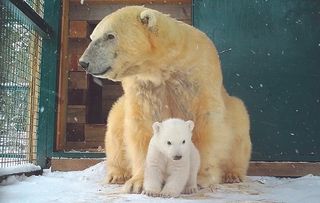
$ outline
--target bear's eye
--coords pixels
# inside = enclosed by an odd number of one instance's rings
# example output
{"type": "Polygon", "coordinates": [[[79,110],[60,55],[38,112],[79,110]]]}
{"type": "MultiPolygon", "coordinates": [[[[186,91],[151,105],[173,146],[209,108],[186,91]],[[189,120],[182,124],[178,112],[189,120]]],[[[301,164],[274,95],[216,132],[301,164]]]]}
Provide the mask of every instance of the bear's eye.
{"type": "Polygon", "coordinates": [[[182,144],[185,144],[185,140],[183,140],[182,144]]]}
{"type": "Polygon", "coordinates": [[[116,37],[112,34],[108,34],[106,37],[107,40],[111,40],[115,38],[116,37]]]}
{"type": "Polygon", "coordinates": [[[171,145],[171,142],[169,141],[166,142],[168,143],[166,144],[171,145]]]}

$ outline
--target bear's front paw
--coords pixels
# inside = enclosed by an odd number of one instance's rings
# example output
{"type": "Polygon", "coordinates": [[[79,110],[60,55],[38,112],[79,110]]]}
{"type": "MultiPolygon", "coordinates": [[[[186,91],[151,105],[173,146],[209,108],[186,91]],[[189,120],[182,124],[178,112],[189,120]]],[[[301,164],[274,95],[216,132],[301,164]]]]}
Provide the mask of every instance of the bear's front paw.
{"type": "Polygon", "coordinates": [[[147,190],[143,190],[142,194],[149,196],[155,197],[159,197],[160,195],[160,193],[155,191],[147,190]]]}
{"type": "Polygon", "coordinates": [[[220,177],[216,176],[205,176],[199,175],[197,180],[198,184],[201,189],[205,188],[209,188],[212,192],[215,191],[216,185],[218,185],[220,182],[220,177]]]}
{"type": "Polygon", "coordinates": [[[190,186],[191,187],[186,187],[183,192],[183,194],[189,194],[196,193],[198,190],[197,186],[192,187],[190,186]]]}
{"type": "Polygon", "coordinates": [[[143,178],[139,177],[133,177],[127,181],[124,186],[124,192],[127,193],[131,193],[140,194],[142,192],[143,182],[143,178]]]}

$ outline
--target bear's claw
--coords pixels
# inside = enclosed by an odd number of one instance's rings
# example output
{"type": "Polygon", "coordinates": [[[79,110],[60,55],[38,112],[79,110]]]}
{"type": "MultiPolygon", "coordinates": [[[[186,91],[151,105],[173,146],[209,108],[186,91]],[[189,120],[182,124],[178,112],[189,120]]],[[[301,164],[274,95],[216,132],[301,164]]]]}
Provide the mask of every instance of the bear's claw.
{"type": "Polygon", "coordinates": [[[227,173],[223,178],[223,182],[226,183],[238,183],[242,182],[242,179],[237,175],[231,173],[227,173]]]}
{"type": "Polygon", "coordinates": [[[175,198],[179,196],[179,194],[168,192],[161,192],[160,195],[161,197],[166,198],[175,198]]]}
{"type": "Polygon", "coordinates": [[[185,188],[185,190],[183,192],[183,194],[189,194],[196,193],[198,191],[197,187],[189,187],[185,188]]]}
{"type": "Polygon", "coordinates": [[[145,191],[145,189],[142,193],[142,194],[153,197],[159,197],[160,195],[160,193],[152,191],[145,191]]]}
{"type": "Polygon", "coordinates": [[[127,181],[124,186],[124,192],[127,193],[131,193],[140,194],[142,192],[143,182],[143,178],[135,178],[133,177],[127,181]]]}
{"type": "Polygon", "coordinates": [[[124,184],[129,178],[130,180],[130,176],[126,174],[123,175],[119,174],[108,174],[107,179],[107,183],[114,184],[124,184]]]}

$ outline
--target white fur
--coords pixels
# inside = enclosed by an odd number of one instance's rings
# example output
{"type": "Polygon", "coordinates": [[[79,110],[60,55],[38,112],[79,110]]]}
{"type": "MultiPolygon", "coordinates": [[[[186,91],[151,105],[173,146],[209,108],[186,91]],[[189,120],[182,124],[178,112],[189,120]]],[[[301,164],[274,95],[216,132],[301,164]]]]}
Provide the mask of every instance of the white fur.
{"type": "Polygon", "coordinates": [[[189,194],[192,193],[197,192],[197,175],[200,165],[200,156],[198,151],[191,140],[194,123],[191,121],[184,121],[180,119],[169,119],[160,123],[156,121],[153,125],[153,137],[151,138],[146,159],[144,179],[144,194],[151,196],[176,197],[183,193],[189,194]],[[182,156],[181,160],[174,160],[174,156],[182,156]]]}

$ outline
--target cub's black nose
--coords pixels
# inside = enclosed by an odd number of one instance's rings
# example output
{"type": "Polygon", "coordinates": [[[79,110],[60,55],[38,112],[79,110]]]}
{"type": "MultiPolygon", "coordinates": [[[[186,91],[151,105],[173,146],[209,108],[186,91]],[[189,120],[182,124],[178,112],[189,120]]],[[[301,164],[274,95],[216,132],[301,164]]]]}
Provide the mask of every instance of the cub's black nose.
{"type": "Polygon", "coordinates": [[[179,156],[177,155],[172,158],[175,160],[179,160],[183,157],[181,156],[179,156]]]}
{"type": "Polygon", "coordinates": [[[89,66],[89,63],[83,61],[79,61],[79,63],[83,69],[87,70],[89,66]]]}

